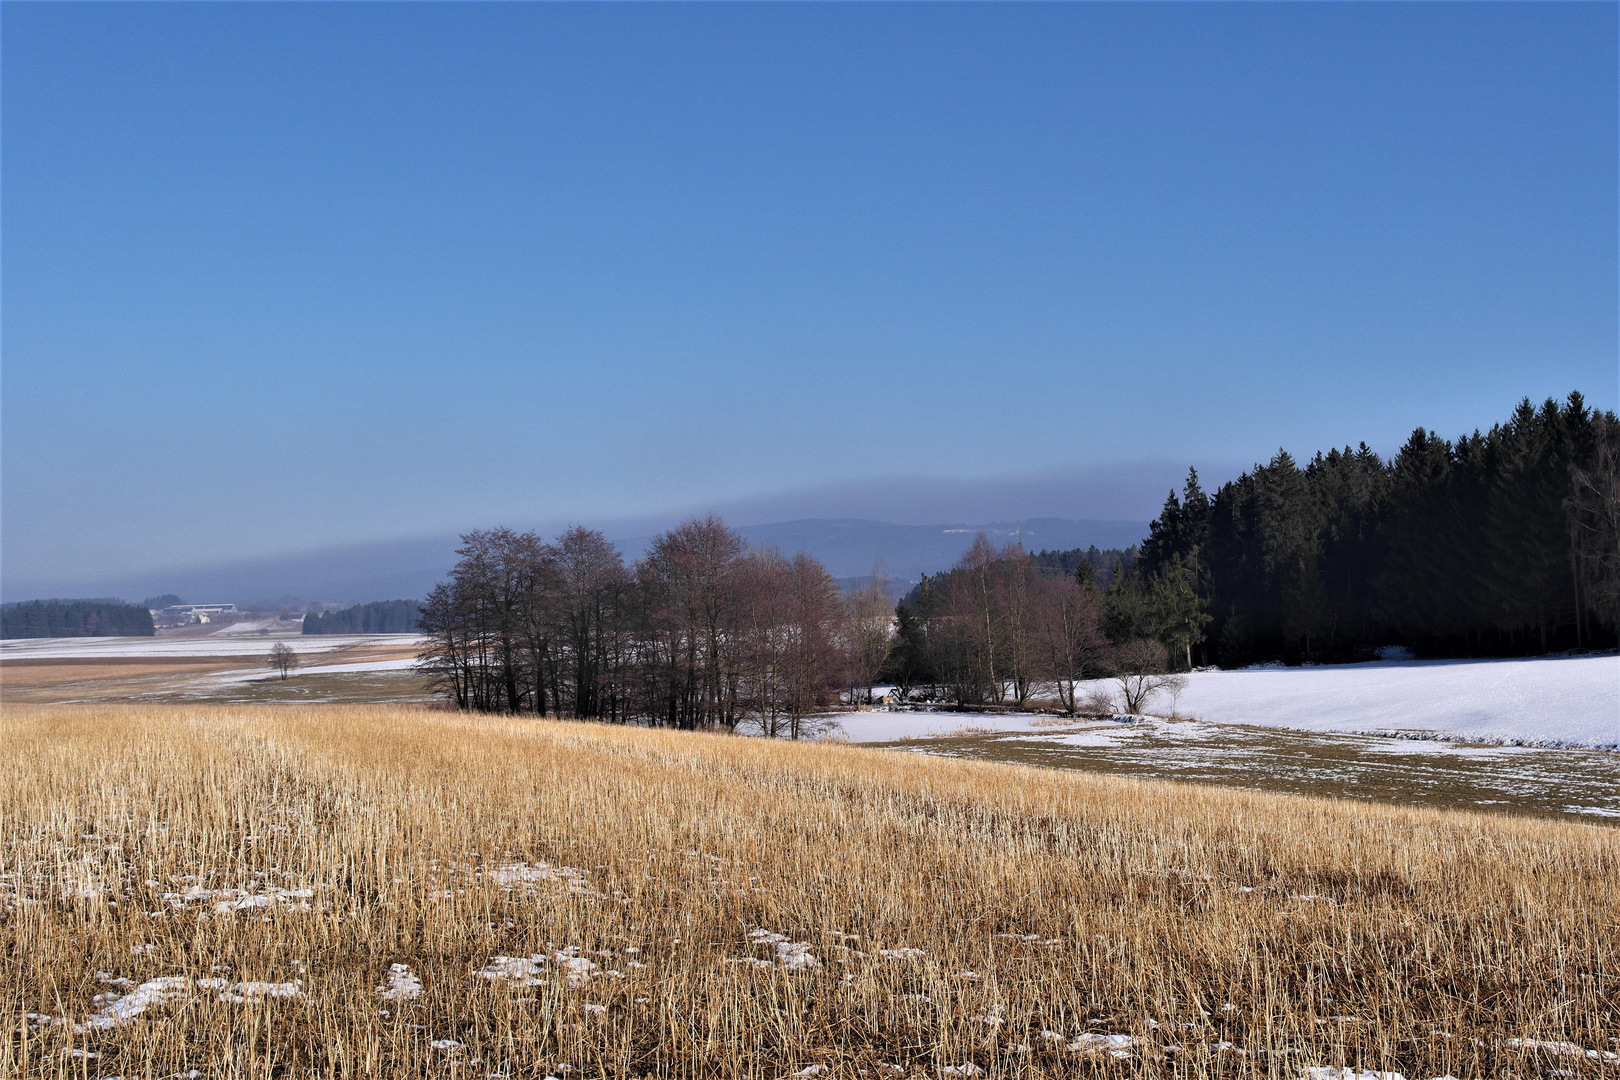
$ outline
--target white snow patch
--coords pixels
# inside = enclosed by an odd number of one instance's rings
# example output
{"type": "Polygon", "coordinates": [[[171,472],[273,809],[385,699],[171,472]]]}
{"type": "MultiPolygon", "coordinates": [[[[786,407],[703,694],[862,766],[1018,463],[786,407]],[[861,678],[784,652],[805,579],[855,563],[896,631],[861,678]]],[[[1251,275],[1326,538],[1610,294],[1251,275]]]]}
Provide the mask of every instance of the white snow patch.
{"type": "Polygon", "coordinates": [[[225,1003],[242,1004],[256,1003],[268,998],[291,999],[303,998],[302,979],[289,983],[245,982],[232,983],[226,979],[209,978],[197,980],[196,984],[199,989],[220,991],[218,1000],[225,1003]]]}
{"type": "Polygon", "coordinates": [[[565,987],[576,989],[585,986],[598,970],[598,965],[579,954],[580,950],[577,946],[572,946],[552,954],[552,959],[565,973],[565,987]]]}
{"type": "Polygon", "coordinates": [[[1116,1059],[1124,1059],[1132,1057],[1131,1048],[1137,1045],[1137,1041],[1132,1035],[1083,1033],[1066,1047],[1070,1052],[1105,1053],[1116,1059]]]}
{"type": "Polygon", "coordinates": [[[499,865],[478,871],[481,876],[502,888],[512,890],[538,888],[542,883],[553,882],[564,884],[570,891],[580,893],[589,892],[587,871],[567,866],[553,866],[545,862],[527,863],[519,862],[499,865]]]}
{"type": "MultiPolygon", "coordinates": [[[[395,671],[405,671],[414,669],[418,663],[414,658],[400,659],[302,666],[294,669],[301,675],[338,673],[342,674],[353,673],[395,671]]],[[[275,678],[257,670],[249,674],[233,674],[233,681],[249,681],[275,678]]]]}
{"type": "Polygon", "coordinates": [[[1048,730],[1052,717],[1028,714],[904,711],[885,712],[872,711],[841,714],[830,717],[829,733],[852,742],[888,742],[984,731],[1030,733],[1048,730]]]}
{"type": "MultiPolygon", "coordinates": [[[[240,621],[228,625],[214,632],[211,636],[219,636],[223,637],[253,634],[258,634],[262,630],[267,632],[284,628],[281,620],[276,619],[240,621]]],[[[300,629],[298,636],[303,636],[300,629]]]]}
{"type": "Polygon", "coordinates": [[[776,957],[786,970],[810,970],[820,965],[818,959],[808,952],[809,942],[780,942],[775,945],[776,957]]]}
{"type": "MultiPolygon", "coordinates": [[[[810,970],[819,966],[819,960],[809,952],[810,942],[792,942],[784,935],[757,928],[748,933],[748,939],[756,944],[772,946],[776,960],[786,970],[810,970]]],[[[771,967],[770,962],[747,958],[731,962],[751,963],[754,967],[771,967]]]]}
{"type": "MultiPolygon", "coordinates": [[[[534,986],[543,984],[542,974],[548,966],[555,966],[563,973],[565,987],[575,989],[586,986],[598,972],[598,965],[580,954],[582,950],[577,946],[570,946],[550,954],[536,953],[526,957],[495,956],[476,976],[491,981],[501,981],[513,986],[534,986]]],[[[618,973],[607,972],[611,976],[618,973]]]]}
{"type": "Polygon", "coordinates": [[[184,976],[166,976],[144,982],[127,994],[112,999],[82,1025],[74,1025],[75,1031],[82,1033],[87,1031],[106,1030],[129,1024],[139,1015],[151,1009],[171,1004],[184,999],[191,982],[184,976]]]}
{"type": "Polygon", "coordinates": [[[1583,1056],[1589,1059],[1611,1063],[1620,1061],[1620,1054],[1607,1051],[1586,1049],[1572,1042],[1513,1038],[1505,1041],[1503,1045],[1514,1049],[1536,1050],[1559,1056],[1583,1056]]]}
{"type": "Polygon", "coordinates": [[[420,997],[423,992],[423,984],[407,964],[395,963],[390,966],[387,985],[378,988],[378,995],[386,1000],[410,1000],[420,997]]]}
{"type": "Polygon", "coordinates": [[[542,984],[541,976],[548,959],[546,954],[539,953],[526,957],[495,956],[476,976],[490,981],[502,981],[515,986],[536,986],[542,984]]]}
{"type": "Polygon", "coordinates": [[[215,911],[226,914],[244,910],[275,907],[279,910],[306,911],[312,909],[309,901],[314,895],[314,890],[306,887],[289,889],[271,885],[263,885],[263,891],[254,892],[241,888],[208,889],[198,885],[190,885],[181,891],[162,894],[161,899],[172,907],[186,909],[196,903],[208,903],[215,911]]]}

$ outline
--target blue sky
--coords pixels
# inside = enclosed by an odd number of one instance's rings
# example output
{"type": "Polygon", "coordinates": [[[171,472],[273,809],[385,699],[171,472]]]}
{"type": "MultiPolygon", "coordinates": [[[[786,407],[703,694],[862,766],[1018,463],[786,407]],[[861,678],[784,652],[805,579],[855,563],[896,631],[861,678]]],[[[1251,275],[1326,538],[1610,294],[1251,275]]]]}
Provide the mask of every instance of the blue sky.
{"type": "MultiPolygon", "coordinates": [[[[1503,418],[1515,401],[1582,390],[1599,406],[1617,406],[1617,7],[1613,5],[7,5],[3,9],[1,526],[6,581],[87,582],[141,569],[507,523],[651,519],[709,505],[774,516],[881,511],[887,491],[984,491],[986,478],[1008,478],[994,516],[1146,517],[1164,496],[1160,479],[1196,462],[1217,478],[1286,446],[1297,453],[1365,439],[1387,453],[1420,423],[1450,436],[1503,418]]],[[[945,497],[896,516],[971,521],[971,505],[945,497]]]]}

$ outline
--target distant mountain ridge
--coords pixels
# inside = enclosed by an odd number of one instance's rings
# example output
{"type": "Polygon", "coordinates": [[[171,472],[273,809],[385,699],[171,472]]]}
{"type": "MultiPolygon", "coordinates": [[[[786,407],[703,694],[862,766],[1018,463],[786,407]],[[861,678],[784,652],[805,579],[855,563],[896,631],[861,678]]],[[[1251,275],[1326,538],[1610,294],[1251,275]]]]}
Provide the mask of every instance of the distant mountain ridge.
{"type": "Polygon", "coordinates": [[[1028,551],[1063,550],[1088,547],[1123,548],[1139,543],[1148,532],[1147,522],[1037,518],[1016,522],[997,522],[985,524],[902,525],[859,519],[810,519],[740,527],[736,530],[754,545],[773,545],[788,555],[803,549],[821,560],[835,577],[870,575],[878,558],[889,576],[913,581],[922,573],[936,573],[952,566],[981,533],[998,546],[1020,540],[1028,551]]]}
{"type": "MultiPolygon", "coordinates": [[[[39,595],[69,595],[77,591],[103,596],[144,596],[171,591],[193,602],[253,603],[285,598],[342,605],[423,596],[454,564],[457,536],[370,543],[162,572],[72,589],[58,583],[4,584],[6,601],[30,600],[39,595]]],[[[1147,522],[1042,518],[983,524],[902,525],[856,518],[812,518],[737,527],[737,531],[754,546],[775,546],[788,556],[802,550],[819,558],[836,578],[867,577],[879,558],[888,577],[905,580],[950,568],[981,532],[999,546],[1021,538],[1026,549],[1123,548],[1140,542],[1147,534],[1147,522]]],[[[608,535],[629,561],[641,555],[653,535],[616,536],[608,535]]]]}

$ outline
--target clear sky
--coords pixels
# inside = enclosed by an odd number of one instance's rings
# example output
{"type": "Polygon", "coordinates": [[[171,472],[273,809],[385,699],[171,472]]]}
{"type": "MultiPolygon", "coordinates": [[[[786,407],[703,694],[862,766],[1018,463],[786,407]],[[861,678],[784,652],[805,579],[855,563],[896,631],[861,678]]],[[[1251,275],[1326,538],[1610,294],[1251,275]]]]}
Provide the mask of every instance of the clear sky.
{"type": "Polygon", "coordinates": [[[611,520],[733,504],[837,513],[846,487],[871,517],[873,490],[1008,478],[1032,516],[1146,517],[1164,496],[1155,468],[1236,470],[1285,446],[1297,453],[1365,439],[1386,453],[1420,423],[1450,436],[1503,418],[1517,399],[1582,391],[1603,408],[1617,405],[1617,5],[258,5],[5,4],[3,10],[3,369],[3,568],[8,581],[89,581],[144,568],[508,523],[611,520]],[[1136,495],[1077,481],[1066,497],[1063,478],[1154,475],[1136,495]]]}

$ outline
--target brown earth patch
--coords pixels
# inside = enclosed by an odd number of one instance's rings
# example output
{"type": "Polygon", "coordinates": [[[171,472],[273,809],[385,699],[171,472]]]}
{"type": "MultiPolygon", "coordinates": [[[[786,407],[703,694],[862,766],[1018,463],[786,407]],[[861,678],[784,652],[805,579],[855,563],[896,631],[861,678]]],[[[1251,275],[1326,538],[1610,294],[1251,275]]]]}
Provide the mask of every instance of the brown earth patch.
{"type": "Polygon", "coordinates": [[[0,690],[8,691],[113,678],[133,678],[158,675],[191,676],[251,666],[252,657],[229,658],[213,657],[118,657],[86,658],[54,658],[0,661],[0,690]]]}

